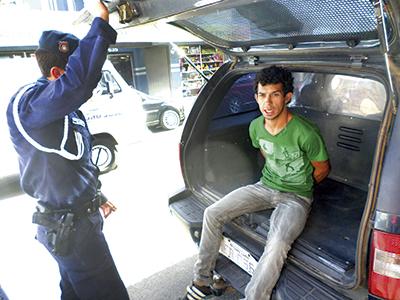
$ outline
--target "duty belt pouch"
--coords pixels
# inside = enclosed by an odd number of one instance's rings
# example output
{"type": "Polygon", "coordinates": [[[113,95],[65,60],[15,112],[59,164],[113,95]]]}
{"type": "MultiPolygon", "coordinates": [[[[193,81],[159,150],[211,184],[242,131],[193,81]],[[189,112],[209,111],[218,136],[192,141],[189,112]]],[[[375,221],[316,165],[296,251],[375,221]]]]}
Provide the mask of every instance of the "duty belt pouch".
{"type": "Polygon", "coordinates": [[[74,230],[74,214],[70,212],[61,215],[58,220],[54,219],[54,215],[52,216],[47,213],[35,212],[33,215],[33,223],[46,227],[48,229],[47,234],[47,240],[48,244],[53,254],[60,256],[64,256],[69,254],[71,243],[71,235],[74,230]]]}

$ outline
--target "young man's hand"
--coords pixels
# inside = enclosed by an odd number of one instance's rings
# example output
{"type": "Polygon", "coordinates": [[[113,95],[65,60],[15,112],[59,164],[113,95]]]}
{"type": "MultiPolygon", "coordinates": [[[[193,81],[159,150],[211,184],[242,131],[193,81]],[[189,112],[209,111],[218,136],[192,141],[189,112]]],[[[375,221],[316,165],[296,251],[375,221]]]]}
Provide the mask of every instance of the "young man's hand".
{"type": "Polygon", "coordinates": [[[311,161],[312,166],[314,167],[313,176],[314,179],[316,183],[319,183],[320,182],[329,174],[330,170],[330,165],[329,160],[325,160],[327,161],[311,161]]]}

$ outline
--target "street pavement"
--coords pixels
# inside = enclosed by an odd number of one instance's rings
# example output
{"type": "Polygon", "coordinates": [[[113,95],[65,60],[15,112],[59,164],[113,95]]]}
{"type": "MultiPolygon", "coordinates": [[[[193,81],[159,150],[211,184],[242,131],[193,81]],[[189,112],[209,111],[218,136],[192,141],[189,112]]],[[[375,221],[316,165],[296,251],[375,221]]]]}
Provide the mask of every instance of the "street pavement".
{"type": "MultiPolygon", "coordinates": [[[[186,287],[192,281],[192,269],[197,255],[185,259],[178,263],[155,274],[133,285],[128,287],[128,290],[131,300],[178,300],[184,296],[186,287]]],[[[228,288],[223,296],[210,298],[208,299],[223,300],[227,300],[240,299],[239,294],[231,288],[228,288]]]]}

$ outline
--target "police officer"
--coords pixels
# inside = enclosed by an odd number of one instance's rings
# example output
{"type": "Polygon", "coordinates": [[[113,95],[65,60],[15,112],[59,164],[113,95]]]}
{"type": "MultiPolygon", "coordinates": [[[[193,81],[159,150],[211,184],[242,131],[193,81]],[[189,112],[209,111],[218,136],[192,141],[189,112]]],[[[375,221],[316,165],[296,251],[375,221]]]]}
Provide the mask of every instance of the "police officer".
{"type": "Polygon", "coordinates": [[[101,77],[101,72],[109,45],[116,42],[117,32],[108,24],[109,12],[100,0],[98,6],[99,17],[95,18],[87,35],[81,41],[71,34],[54,31],[44,31],[39,41],[39,48],[34,52],[43,76],[36,83],[22,87],[11,100],[7,110],[7,118],[13,144],[19,156],[21,186],[25,192],[38,200],[37,210],[33,216],[33,222],[38,224],[37,238],[48,250],[58,263],[61,277],[61,299],[129,299],[126,289],[119,275],[102,231],[103,219],[99,211],[100,206],[106,218],[116,208],[101,194],[97,168],[91,161],[91,137],[84,117],[78,108],[90,98],[101,77]]]}

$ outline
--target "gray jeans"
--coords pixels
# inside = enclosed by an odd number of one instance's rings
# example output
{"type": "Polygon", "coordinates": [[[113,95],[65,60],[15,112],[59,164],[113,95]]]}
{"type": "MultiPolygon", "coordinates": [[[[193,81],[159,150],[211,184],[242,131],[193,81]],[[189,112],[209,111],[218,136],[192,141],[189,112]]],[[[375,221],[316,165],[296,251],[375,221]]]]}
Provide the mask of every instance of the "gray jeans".
{"type": "Polygon", "coordinates": [[[200,244],[198,258],[194,268],[194,280],[209,285],[212,281],[212,275],[219,252],[220,245],[222,238],[222,232],[224,224],[243,214],[268,209],[275,208],[270,219],[270,226],[264,251],[259,261],[251,279],[245,290],[245,300],[262,300],[269,299],[273,288],[279,278],[282,267],[293,242],[301,233],[305,225],[312,200],[307,198],[300,197],[291,193],[283,193],[269,188],[260,182],[236,189],[206,209],[204,214],[202,234],[200,244]]]}

